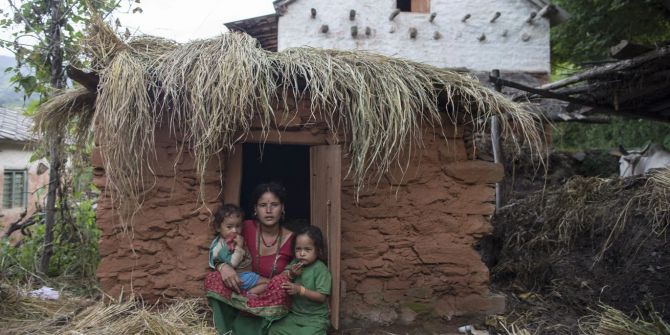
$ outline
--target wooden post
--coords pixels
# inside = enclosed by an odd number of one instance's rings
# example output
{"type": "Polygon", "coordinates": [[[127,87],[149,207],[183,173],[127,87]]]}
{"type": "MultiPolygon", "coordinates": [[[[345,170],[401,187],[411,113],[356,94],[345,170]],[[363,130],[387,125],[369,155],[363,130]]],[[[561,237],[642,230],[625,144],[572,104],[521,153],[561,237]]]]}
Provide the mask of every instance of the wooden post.
{"type": "MultiPolygon", "coordinates": [[[[491,120],[491,134],[492,144],[494,159],[494,163],[498,164],[502,164],[501,154],[499,121],[497,116],[493,116],[491,120]]],[[[499,181],[495,185],[495,191],[496,197],[495,201],[496,207],[496,211],[500,209],[502,205],[503,201],[502,196],[502,185],[499,181]]],[[[497,92],[501,92],[503,86],[497,81],[494,82],[495,89],[497,92]]],[[[500,77],[500,70],[494,69],[491,76],[497,79],[500,77]]]]}
{"type": "Polygon", "coordinates": [[[310,220],[311,224],[320,228],[326,240],[326,244],[328,260],[328,266],[332,275],[332,288],[330,298],[331,313],[330,318],[333,329],[339,329],[340,304],[341,296],[340,266],[341,244],[341,171],[342,167],[341,162],[342,153],[340,145],[319,145],[310,147],[310,201],[311,207],[310,220]]]}

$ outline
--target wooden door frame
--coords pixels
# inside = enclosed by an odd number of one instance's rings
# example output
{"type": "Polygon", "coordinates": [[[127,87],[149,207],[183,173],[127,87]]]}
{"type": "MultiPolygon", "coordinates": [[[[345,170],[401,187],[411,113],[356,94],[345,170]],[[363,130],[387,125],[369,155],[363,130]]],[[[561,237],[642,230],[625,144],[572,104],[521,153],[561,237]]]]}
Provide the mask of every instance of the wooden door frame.
{"type": "MultiPolygon", "coordinates": [[[[294,145],[304,145],[310,147],[310,199],[314,199],[315,189],[311,182],[313,176],[312,147],[325,146],[336,147],[341,159],[341,149],[339,144],[331,144],[326,134],[315,134],[309,131],[287,132],[272,131],[265,133],[252,131],[238,137],[244,140],[234,146],[234,150],[228,154],[225,164],[225,172],[223,194],[223,202],[239,205],[243,170],[243,143],[256,143],[294,145]]],[[[338,179],[331,182],[330,188],[337,188],[337,199],[328,200],[327,206],[328,210],[325,215],[329,218],[326,223],[317,224],[322,230],[327,241],[329,268],[333,277],[332,289],[330,298],[331,316],[331,324],[335,329],[339,329],[339,309],[341,297],[341,277],[340,268],[341,254],[340,250],[341,240],[341,204],[340,200],[341,188],[341,165],[337,167],[338,179]],[[331,238],[337,242],[332,243],[331,238]]],[[[310,202],[310,225],[315,217],[315,204],[310,202]]],[[[337,164],[342,164],[339,159],[337,164]]]]}

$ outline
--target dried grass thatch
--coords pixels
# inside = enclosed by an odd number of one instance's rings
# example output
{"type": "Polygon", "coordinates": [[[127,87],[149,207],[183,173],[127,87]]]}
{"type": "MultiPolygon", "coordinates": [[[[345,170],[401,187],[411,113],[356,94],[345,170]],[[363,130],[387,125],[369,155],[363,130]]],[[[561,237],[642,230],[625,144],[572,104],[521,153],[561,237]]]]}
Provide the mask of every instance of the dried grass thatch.
{"type": "Polygon", "coordinates": [[[0,310],[0,326],[3,334],[27,334],[44,335],[59,334],[84,335],[153,334],[157,335],[170,334],[198,334],[205,335],[216,334],[215,329],[209,325],[204,300],[183,299],[158,306],[146,306],[135,299],[125,299],[121,301],[114,301],[109,299],[96,301],[68,295],[61,296],[59,300],[45,300],[29,297],[4,285],[0,294],[3,298],[0,310]]]}
{"type": "MultiPolygon", "coordinates": [[[[86,49],[93,59],[93,67],[100,79],[94,110],[86,109],[87,120],[94,120],[112,197],[135,210],[142,201],[142,195],[152,184],[152,167],[147,165],[147,158],[155,153],[155,130],[165,124],[183,137],[195,156],[201,175],[209,160],[232,148],[238,139],[233,134],[248,131],[253,119],[258,120],[267,134],[274,118],[275,108],[291,99],[306,99],[310,101],[314,118],[324,120],[335,137],[344,136],[351,161],[350,173],[360,191],[367,183],[377,181],[394,164],[410,162],[398,162],[400,153],[421,146],[421,128],[432,126],[439,134],[447,125],[465,124],[477,129],[485,127],[489,118],[499,115],[503,135],[528,142],[536,155],[541,152],[542,131],[536,116],[498,93],[484,87],[474,78],[451,71],[405,60],[367,53],[311,49],[293,49],[275,53],[262,50],[255,39],[240,33],[225,34],[215,38],[179,44],[159,38],[142,37],[125,44],[107,25],[99,21],[90,28],[86,49]]],[[[62,118],[51,104],[41,107],[40,130],[56,129],[62,118]]],[[[79,129],[83,132],[91,129],[82,123],[79,129]]]]}
{"type": "MultiPolygon", "coordinates": [[[[499,316],[491,317],[486,321],[492,328],[503,334],[512,335],[553,334],[572,334],[577,333],[585,335],[670,335],[670,326],[651,306],[645,318],[639,310],[636,317],[632,317],[617,309],[607,305],[599,305],[597,309],[577,322],[573,321],[572,327],[555,323],[546,325],[540,330],[535,330],[531,332],[527,323],[529,320],[522,317],[517,318],[506,316],[499,316]],[[574,327],[578,322],[578,330],[574,327]]],[[[536,313],[535,318],[540,316],[536,313]]]]}
{"type": "Polygon", "coordinates": [[[660,315],[651,307],[647,317],[643,317],[642,313],[637,313],[638,317],[631,317],[621,311],[606,305],[601,305],[599,311],[588,317],[580,323],[580,329],[584,334],[603,335],[670,335],[670,325],[664,321],[660,315]]]}

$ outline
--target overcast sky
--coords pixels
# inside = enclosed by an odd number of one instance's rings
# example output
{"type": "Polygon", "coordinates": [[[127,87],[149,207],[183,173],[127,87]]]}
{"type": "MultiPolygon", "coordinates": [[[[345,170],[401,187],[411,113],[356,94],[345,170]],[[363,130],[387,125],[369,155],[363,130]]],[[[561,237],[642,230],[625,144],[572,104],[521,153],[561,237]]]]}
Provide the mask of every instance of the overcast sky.
{"type": "MultiPolygon", "coordinates": [[[[115,16],[119,18],[123,27],[128,27],[132,34],[141,33],[165,37],[181,42],[214,36],[226,30],[222,23],[267,14],[274,12],[271,0],[246,0],[242,1],[222,0],[141,0],[141,4],[136,4],[144,11],[140,13],[128,13],[128,8],[123,6],[115,16]]],[[[9,6],[6,1],[0,1],[0,9],[6,12],[9,6]]],[[[0,55],[13,55],[8,51],[0,47],[0,55]]],[[[0,38],[7,39],[7,32],[0,32],[0,38]]]]}

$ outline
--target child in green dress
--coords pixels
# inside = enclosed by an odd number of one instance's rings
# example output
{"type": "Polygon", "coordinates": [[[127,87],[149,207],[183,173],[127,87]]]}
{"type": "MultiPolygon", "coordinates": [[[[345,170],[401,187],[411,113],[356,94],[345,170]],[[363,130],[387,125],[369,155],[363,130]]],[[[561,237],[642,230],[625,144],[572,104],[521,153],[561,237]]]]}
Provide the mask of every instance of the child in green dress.
{"type": "Polygon", "coordinates": [[[269,335],[320,335],[325,334],[329,326],[329,311],[327,300],[331,292],[332,278],[324,260],[324,245],[322,233],[318,227],[308,226],[301,230],[296,237],[295,246],[295,259],[288,266],[288,275],[294,282],[284,283],[282,287],[292,296],[292,305],[289,315],[272,324],[269,331],[269,335]]]}

